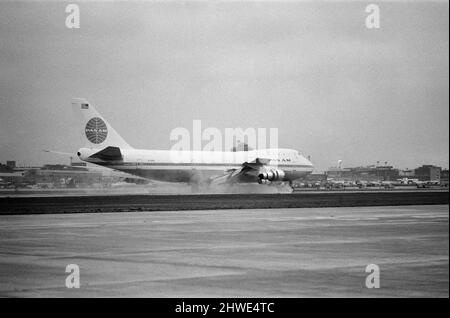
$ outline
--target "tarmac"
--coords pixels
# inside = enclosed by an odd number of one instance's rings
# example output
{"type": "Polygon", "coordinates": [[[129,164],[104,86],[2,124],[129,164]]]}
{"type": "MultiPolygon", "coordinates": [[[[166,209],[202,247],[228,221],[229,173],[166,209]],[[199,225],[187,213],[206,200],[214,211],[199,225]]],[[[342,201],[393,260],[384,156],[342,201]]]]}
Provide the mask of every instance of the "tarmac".
{"type": "Polygon", "coordinates": [[[156,195],[152,194],[142,195],[123,194],[119,195],[87,195],[21,196],[0,197],[0,215],[78,213],[121,212],[152,211],[203,210],[234,209],[263,209],[330,207],[414,205],[439,204],[449,204],[449,194],[448,190],[396,191],[324,191],[283,193],[206,194],[176,195],[156,195]]]}
{"type": "Polygon", "coordinates": [[[148,212],[135,212],[22,215],[0,215],[0,297],[445,297],[449,298],[449,205],[400,206],[257,209],[148,212]],[[80,269],[80,288],[68,289],[65,284],[67,275],[65,271],[68,264],[77,264],[80,269]],[[377,264],[380,270],[380,288],[366,288],[367,264],[377,264]]]}

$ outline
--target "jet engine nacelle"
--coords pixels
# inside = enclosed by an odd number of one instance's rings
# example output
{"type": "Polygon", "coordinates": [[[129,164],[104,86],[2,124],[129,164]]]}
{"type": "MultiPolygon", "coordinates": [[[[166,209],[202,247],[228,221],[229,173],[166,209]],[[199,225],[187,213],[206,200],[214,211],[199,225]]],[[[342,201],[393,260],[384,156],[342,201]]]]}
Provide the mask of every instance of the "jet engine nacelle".
{"type": "Polygon", "coordinates": [[[283,170],[277,169],[270,169],[270,170],[260,173],[258,177],[259,177],[259,183],[267,183],[267,181],[280,181],[284,179],[285,177],[285,173],[283,170]]]}

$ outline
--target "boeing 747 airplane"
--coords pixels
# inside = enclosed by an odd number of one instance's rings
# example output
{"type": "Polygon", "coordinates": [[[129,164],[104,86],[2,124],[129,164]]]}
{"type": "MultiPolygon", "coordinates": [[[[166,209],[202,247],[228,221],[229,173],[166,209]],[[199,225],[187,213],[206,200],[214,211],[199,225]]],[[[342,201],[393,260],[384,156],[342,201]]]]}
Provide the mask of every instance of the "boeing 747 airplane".
{"type": "Polygon", "coordinates": [[[72,100],[72,106],[82,123],[82,133],[87,145],[77,151],[77,156],[84,161],[124,172],[151,180],[170,182],[184,182],[196,187],[202,185],[244,183],[274,184],[286,182],[291,185],[292,181],[311,173],[313,169],[312,163],[301,155],[295,150],[278,148],[241,151],[188,151],[166,150],[152,150],[136,149],[130,146],[96,110],[86,99],[77,98],[72,100]]]}

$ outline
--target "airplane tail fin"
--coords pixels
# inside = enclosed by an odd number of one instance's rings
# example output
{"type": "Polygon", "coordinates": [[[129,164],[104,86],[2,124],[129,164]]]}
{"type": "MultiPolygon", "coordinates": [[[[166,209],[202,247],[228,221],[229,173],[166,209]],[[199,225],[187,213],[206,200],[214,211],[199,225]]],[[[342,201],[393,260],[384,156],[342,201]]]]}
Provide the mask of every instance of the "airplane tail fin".
{"type": "Polygon", "coordinates": [[[130,149],[132,148],[114,129],[96,110],[93,105],[83,98],[72,98],[72,107],[76,116],[79,118],[78,122],[82,123],[81,130],[82,128],[82,134],[88,148],[93,148],[117,147],[125,149],[130,149]]]}

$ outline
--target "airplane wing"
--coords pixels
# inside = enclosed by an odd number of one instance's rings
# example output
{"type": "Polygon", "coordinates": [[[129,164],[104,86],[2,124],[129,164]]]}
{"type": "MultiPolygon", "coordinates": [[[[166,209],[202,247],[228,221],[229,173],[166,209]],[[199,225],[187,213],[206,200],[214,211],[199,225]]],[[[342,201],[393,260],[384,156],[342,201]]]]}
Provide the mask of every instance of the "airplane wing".
{"type": "Polygon", "coordinates": [[[265,166],[266,166],[270,163],[270,159],[261,158],[257,158],[251,162],[244,162],[240,168],[228,170],[223,176],[216,177],[211,180],[211,184],[216,184],[216,185],[220,184],[227,183],[239,182],[246,178],[257,178],[261,171],[261,170],[265,170],[265,166]]]}

